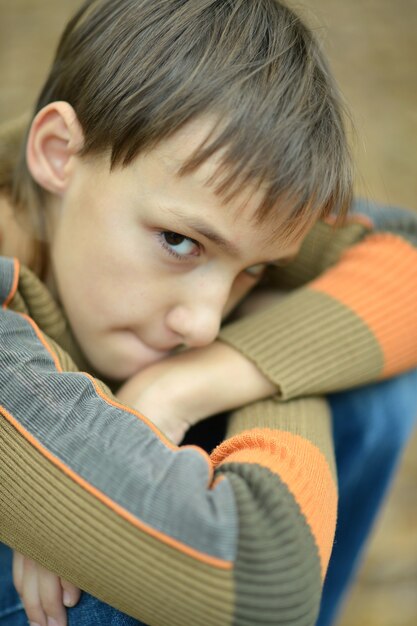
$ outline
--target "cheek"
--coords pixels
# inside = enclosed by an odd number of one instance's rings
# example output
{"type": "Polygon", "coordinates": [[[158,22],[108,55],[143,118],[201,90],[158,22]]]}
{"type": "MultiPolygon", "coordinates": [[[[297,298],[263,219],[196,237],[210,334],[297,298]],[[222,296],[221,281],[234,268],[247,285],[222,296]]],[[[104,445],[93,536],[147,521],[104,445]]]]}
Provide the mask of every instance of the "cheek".
{"type": "Polygon", "coordinates": [[[256,285],[258,281],[256,281],[246,275],[242,273],[238,276],[234,282],[227,302],[223,314],[223,319],[226,318],[241,301],[256,285]]]}
{"type": "Polygon", "coordinates": [[[92,333],[114,323],[118,310],[123,307],[124,302],[121,281],[117,281],[116,268],[105,257],[100,258],[99,249],[95,249],[95,254],[91,254],[91,246],[80,245],[71,247],[68,242],[57,241],[57,245],[53,258],[53,273],[57,292],[71,326],[80,340],[80,332],[84,340],[84,333],[92,333]]]}

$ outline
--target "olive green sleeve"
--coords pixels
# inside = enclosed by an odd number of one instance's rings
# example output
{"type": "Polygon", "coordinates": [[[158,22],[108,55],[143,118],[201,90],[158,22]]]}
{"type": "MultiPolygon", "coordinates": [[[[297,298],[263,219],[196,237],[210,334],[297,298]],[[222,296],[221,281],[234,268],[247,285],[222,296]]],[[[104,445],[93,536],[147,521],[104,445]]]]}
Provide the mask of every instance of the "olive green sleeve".
{"type": "Polygon", "coordinates": [[[347,225],[339,229],[324,223],[317,224],[305,241],[297,258],[287,268],[275,268],[269,275],[270,285],[289,291],[287,296],[265,310],[224,326],[219,337],[252,360],[266,377],[276,385],[278,395],[283,399],[327,393],[353,387],[395,375],[417,366],[417,309],[413,295],[417,288],[417,213],[398,209],[369,207],[365,205],[353,213],[347,225]]]}

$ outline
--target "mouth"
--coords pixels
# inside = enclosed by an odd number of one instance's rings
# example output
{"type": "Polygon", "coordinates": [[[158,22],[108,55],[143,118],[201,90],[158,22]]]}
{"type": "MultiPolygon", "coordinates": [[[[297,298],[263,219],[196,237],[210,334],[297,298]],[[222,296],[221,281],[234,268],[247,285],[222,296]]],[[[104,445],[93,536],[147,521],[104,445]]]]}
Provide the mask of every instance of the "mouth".
{"type": "Polygon", "coordinates": [[[132,337],[136,343],[140,344],[147,350],[151,353],[158,355],[165,356],[180,347],[181,344],[177,343],[169,345],[163,346],[158,346],[152,345],[143,339],[139,336],[133,331],[127,331],[132,337]]]}

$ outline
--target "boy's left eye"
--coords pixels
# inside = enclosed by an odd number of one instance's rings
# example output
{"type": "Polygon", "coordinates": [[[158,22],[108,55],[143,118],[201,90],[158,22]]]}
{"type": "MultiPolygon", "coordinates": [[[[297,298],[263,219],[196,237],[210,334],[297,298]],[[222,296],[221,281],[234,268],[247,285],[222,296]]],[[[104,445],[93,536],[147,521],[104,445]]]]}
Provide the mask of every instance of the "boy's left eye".
{"type": "Polygon", "coordinates": [[[193,239],[172,231],[164,231],[159,233],[163,247],[166,248],[169,253],[179,258],[184,258],[198,255],[199,249],[199,244],[193,239]]]}
{"type": "Polygon", "coordinates": [[[263,273],[266,268],[266,264],[264,263],[260,263],[262,264],[257,264],[249,267],[245,269],[245,273],[252,277],[257,278],[259,278],[263,273]]]}

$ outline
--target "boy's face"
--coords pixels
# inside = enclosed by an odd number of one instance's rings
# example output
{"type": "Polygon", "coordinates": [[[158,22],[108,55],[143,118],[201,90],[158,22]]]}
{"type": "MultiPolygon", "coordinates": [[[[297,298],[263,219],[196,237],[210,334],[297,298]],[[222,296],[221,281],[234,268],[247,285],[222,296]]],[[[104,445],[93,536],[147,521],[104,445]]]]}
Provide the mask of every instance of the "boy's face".
{"type": "Polygon", "coordinates": [[[217,164],[214,156],[192,174],[180,177],[176,174],[181,164],[199,144],[208,128],[194,123],[147,153],[139,155],[129,166],[109,172],[108,158],[93,160],[75,157],[70,179],[65,191],[54,206],[52,215],[53,233],[51,249],[52,273],[51,284],[57,291],[76,338],[92,366],[102,375],[118,380],[125,380],[143,368],[163,358],[181,344],[191,347],[205,346],[216,338],[222,318],[253,288],[261,276],[263,264],[295,255],[301,241],[270,243],[271,224],[255,225],[252,218],[261,198],[259,190],[248,199],[248,187],[226,205],[207,182],[217,164]]]}

